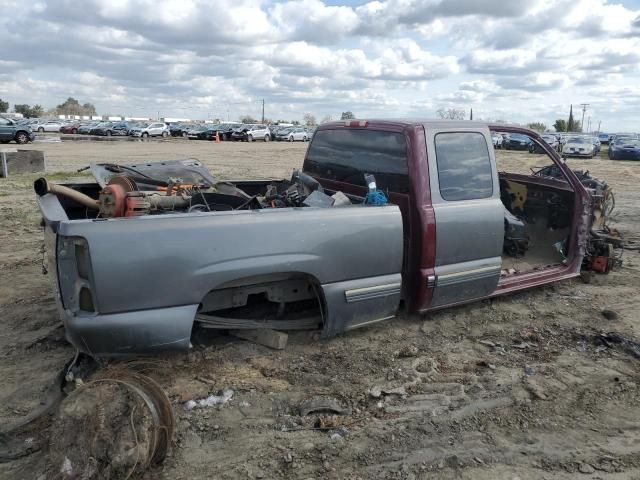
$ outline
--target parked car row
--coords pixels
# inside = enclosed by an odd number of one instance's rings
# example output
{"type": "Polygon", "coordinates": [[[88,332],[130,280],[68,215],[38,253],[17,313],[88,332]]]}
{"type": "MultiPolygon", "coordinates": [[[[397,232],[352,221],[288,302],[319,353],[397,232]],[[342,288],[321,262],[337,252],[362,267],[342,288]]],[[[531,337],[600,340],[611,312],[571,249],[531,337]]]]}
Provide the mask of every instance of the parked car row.
{"type": "Polygon", "coordinates": [[[150,137],[166,137],[170,136],[212,141],[218,138],[222,141],[290,141],[308,141],[312,138],[314,129],[300,126],[288,125],[246,124],[236,122],[229,122],[218,124],[196,123],[173,123],[169,124],[159,121],[138,122],[116,121],[88,121],[66,120],[25,119],[16,122],[30,127],[32,131],[37,133],[52,132],[58,132],[66,134],[77,134],[103,136],[129,136],[145,138],[150,137]]]}
{"type": "MultiPolygon", "coordinates": [[[[566,157],[593,157],[599,154],[601,149],[601,141],[597,135],[576,133],[571,134],[563,133],[546,133],[541,135],[542,139],[554,150],[566,157]]],[[[528,151],[531,153],[543,153],[543,150],[526,135],[520,134],[499,133],[495,132],[492,137],[494,148],[499,148],[507,150],[517,150],[528,151]]]]}
{"type": "Polygon", "coordinates": [[[172,124],[169,128],[171,136],[177,137],[178,136],[196,140],[206,140],[213,141],[217,138],[221,141],[244,141],[248,142],[259,141],[287,141],[291,142],[298,141],[309,141],[313,135],[313,129],[305,127],[295,126],[285,126],[257,124],[222,123],[213,125],[207,124],[172,124]]]}

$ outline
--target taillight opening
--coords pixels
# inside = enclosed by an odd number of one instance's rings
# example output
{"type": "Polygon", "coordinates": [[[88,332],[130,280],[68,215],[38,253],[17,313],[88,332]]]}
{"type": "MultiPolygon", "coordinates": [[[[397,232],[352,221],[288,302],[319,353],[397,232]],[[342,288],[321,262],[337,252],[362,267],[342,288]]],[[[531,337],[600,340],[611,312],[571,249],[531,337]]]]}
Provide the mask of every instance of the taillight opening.
{"type": "Polygon", "coordinates": [[[79,292],[79,309],[86,312],[95,312],[95,309],[91,292],[88,288],[82,287],[79,292]]]}
{"type": "Polygon", "coordinates": [[[88,250],[84,242],[81,243],[75,243],[75,252],[76,266],[77,272],[79,277],[85,280],[89,280],[90,264],[90,260],[88,250]]]}

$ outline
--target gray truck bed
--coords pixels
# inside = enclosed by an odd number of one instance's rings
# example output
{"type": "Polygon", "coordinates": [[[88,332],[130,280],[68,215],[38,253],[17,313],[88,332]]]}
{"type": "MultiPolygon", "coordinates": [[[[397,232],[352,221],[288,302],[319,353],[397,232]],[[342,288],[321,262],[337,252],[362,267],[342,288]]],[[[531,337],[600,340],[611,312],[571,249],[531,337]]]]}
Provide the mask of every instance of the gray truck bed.
{"type": "Polygon", "coordinates": [[[403,228],[399,209],[394,205],[378,206],[355,205],[337,208],[288,208],[191,213],[123,218],[69,220],[57,196],[47,194],[37,198],[47,226],[47,247],[50,258],[50,274],[54,276],[60,311],[69,340],[79,349],[95,355],[143,353],[156,350],[188,348],[194,319],[203,299],[213,291],[302,275],[317,287],[321,302],[324,334],[328,335],[394,315],[400,299],[403,250],[403,228]],[[91,304],[93,311],[86,311],[83,302],[91,304]]]}

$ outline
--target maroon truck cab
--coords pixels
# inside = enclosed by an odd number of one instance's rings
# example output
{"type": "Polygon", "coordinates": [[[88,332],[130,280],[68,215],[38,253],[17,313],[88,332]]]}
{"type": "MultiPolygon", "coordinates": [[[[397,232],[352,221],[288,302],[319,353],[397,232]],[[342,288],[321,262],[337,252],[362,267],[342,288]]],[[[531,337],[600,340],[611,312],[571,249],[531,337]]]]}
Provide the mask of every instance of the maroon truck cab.
{"type": "Polygon", "coordinates": [[[379,188],[386,193],[390,202],[398,205],[402,212],[404,233],[403,298],[406,308],[412,312],[424,312],[532,287],[576,276],[580,273],[590,226],[590,196],[578,179],[553,149],[534,131],[516,126],[494,125],[468,121],[374,120],[349,120],[323,124],[317,130],[306,154],[303,170],[317,179],[327,188],[361,196],[366,195],[364,173],[374,174],[379,188]],[[526,134],[561,170],[565,180],[526,175],[498,172],[491,135],[492,131],[526,134]],[[512,239],[507,220],[513,218],[522,225],[525,238],[512,239]],[[516,239],[518,248],[507,248],[516,239]]]}

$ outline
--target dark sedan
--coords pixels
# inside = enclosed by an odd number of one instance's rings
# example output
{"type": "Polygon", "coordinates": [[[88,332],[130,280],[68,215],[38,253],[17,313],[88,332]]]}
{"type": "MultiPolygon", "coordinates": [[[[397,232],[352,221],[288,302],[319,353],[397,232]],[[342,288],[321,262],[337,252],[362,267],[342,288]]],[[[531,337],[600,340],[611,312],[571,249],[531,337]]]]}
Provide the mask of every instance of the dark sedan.
{"type": "Polygon", "coordinates": [[[112,123],[108,122],[102,122],[98,124],[93,126],[88,132],[89,135],[105,135],[106,130],[110,128],[112,123]]]}
{"type": "Polygon", "coordinates": [[[127,136],[129,132],[129,124],[125,122],[116,122],[102,125],[96,127],[90,131],[90,135],[109,136],[127,136]]]}
{"type": "Polygon", "coordinates": [[[640,140],[626,137],[616,139],[613,143],[609,145],[608,155],[611,160],[640,160],[640,140]]]}
{"type": "Polygon", "coordinates": [[[197,139],[202,140],[207,140],[212,141],[216,140],[216,135],[217,133],[222,141],[222,133],[223,125],[216,125],[206,129],[206,130],[202,131],[197,134],[197,139]]]}
{"type": "Polygon", "coordinates": [[[192,125],[188,125],[177,123],[175,124],[171,124],[169,127],[169,131],[171,136],[173,137],[188,136],[186,133],[189,127],[190,129],[192,125]]]}
{"type": "Polygon", "coordinates": [[[227,141],[232,139],[232,135],[234,130],[239,127],[241,126],[241,124],[235,123],[223,123],[225,124],[221,124],[221,127],[219,131],[220,133],[220,139],[223,141],[227,141]]]}
{"type": "Polygon", "coordinates": [[[247,138],[247,131],[250,125],[235,125],[232,129],[229,135],[229,139],[235,141],[245,141],[247,138]]]}
{"type": "Polygon", "coordinates": [[[509,136],[504,140],[503,144],[503,148],[507,150],[528,150],[529,146],[532,141],[528,136],[520,134],[509,134],[509,136]]]}
{"type": "Polygon", "coordinates": [[[101,123],[102,122],[92,122],[88,123],[82,123],[78,129],[77,133],[82,134],[89,134],[90,131],[101,123]]]}
{"type": "Polygon", "coordinates": [[[184,133],[186,133],[186,137],[190,139],[199,139],[199,135],[204,132],[209,128],[207,125],[201,124],[195,124],[184,130],[183,136],[185,136],[184,133]]]}
{"type": "Polygon", "coordinates": [[[235,128],[238,127],[238,124],[228,124],[225,123],[217,125],[213,125],[203,132],[198,133],[198,139],[209,140],[215,140],[217,132],[220,141],[231,140],[231,136],[235,128]]]}

